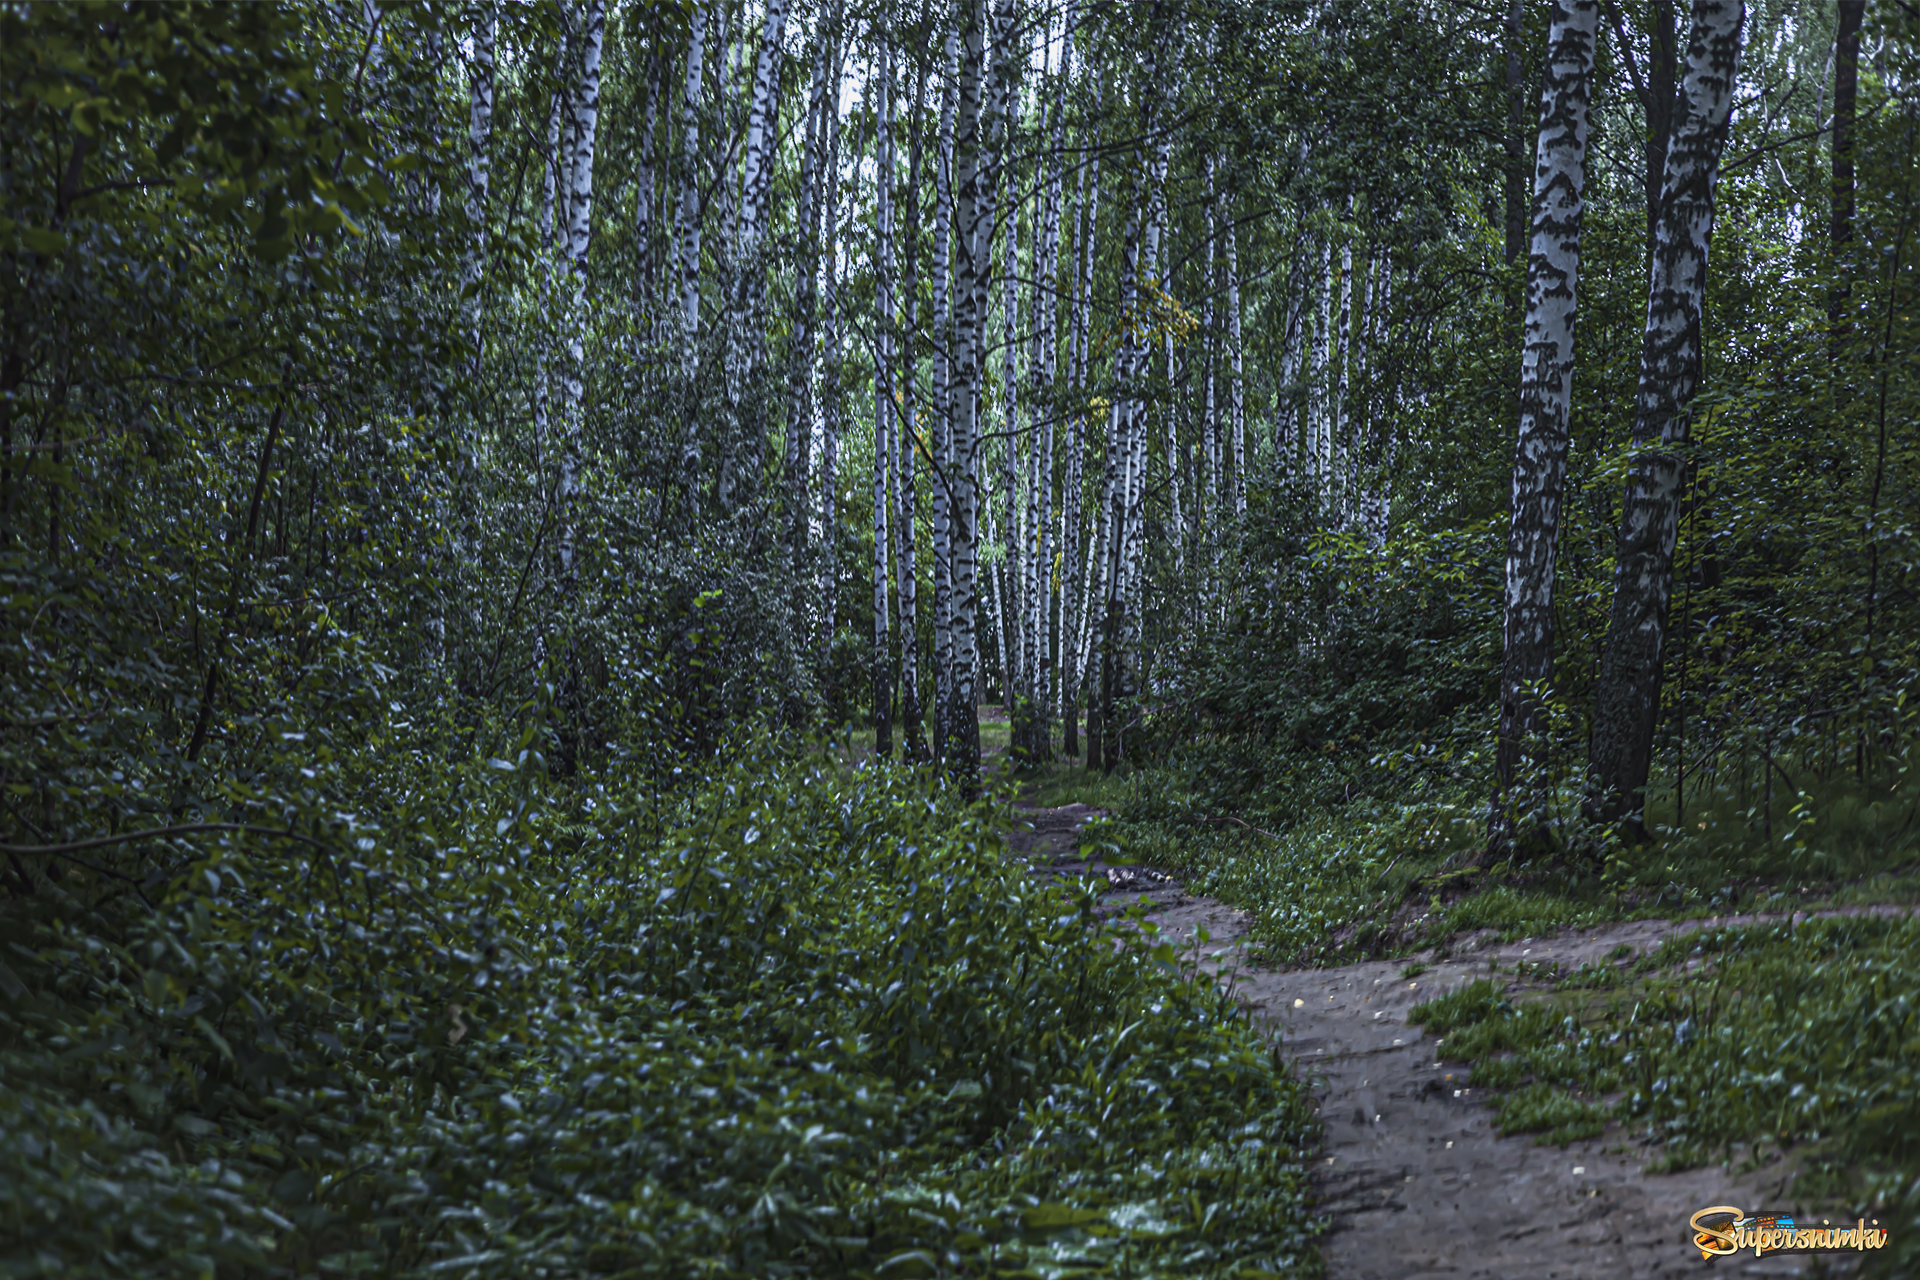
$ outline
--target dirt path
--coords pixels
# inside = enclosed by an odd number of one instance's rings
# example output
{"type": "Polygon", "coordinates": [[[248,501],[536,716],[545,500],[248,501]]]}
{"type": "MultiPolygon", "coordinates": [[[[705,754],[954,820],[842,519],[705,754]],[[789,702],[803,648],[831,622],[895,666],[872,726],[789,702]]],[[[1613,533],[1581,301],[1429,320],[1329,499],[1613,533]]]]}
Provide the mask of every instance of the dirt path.
{"type": "Polygon", "coordinates": [[[1575,968],[1582,960],[1599,961],[1623,943],[1642,953],[1670,935],[1702,927],[1704,922],[1637,921],[1504,945],[1462,947],[1412,980],[1400,976],[1403,962],[1370,962],[1325,969],[1266,971],[1236,963],[1235,942],[1245,934],[1245,916],[1214,900],[1189,896],[1172,878],[1080,859],[1076,832],[1093,811],[1077,806],[1025,811],[1033,829],[1016,833],[1013,845],[1035,863],[1035,874],[1118,880],[1108,896],[1116,908],[1147,896],[1151,917],[1176,940],[1204,926],[1212,936],[1205,948],[1244,1003],[1281,1032],[1283,1046],[1318,1098],[1327,1144],[1315,1162],[1319,1208],[1330,1220],[1323,1247],[1330,1280],[1634,1280],[1711,1272],[1743,1276],[1850,1275],[1805,1256],[1733,1257],[1707,1263],[1686,1245],[1686,1218],[1698,1208],[1729,1203],[1747,1208],[1812,1209],[1792,1203],[1790,1166],[1777,1163],[1740,1176],[1716,1167],[1655,1176],[1643,1172],[1638,1147],[1612,1155],[1622,1139],[1614,1134],[1564,1148],[1538,1145],[1528,1136],[1500,1137],[1462,1065],[1436,1058],[1433,1038],[1405,1020],[1413,1004],[1524,960],[1575,968]]]}

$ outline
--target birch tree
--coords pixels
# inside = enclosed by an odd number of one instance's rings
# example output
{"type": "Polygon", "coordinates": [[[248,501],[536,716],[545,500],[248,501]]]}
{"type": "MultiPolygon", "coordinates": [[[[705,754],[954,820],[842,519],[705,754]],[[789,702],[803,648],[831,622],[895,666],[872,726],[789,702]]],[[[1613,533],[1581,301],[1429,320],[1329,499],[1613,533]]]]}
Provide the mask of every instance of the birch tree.
{"type": "Polygon", "coordinates": [[[924,718],[919,691],[918,571],[916,562],[917,448],[922,431],[917,384],[919,313],[918,263],[919,211],[918,184],[923,163],[926,64],[923,60],[916,70],[909,133],[904,230],[900,231],[902,346],[899,360],[900,412],[897,420],[895,505],[894,518],[897,611],[899,616],[902,747],[906,758],[913,762],[925,759],[924,718]]]}
{"type": "Polygon", "coordinates": [[[485,274],[488,236],[487,215],[490,190],[491,154],[495,90],[495,47],[498,12],[496,2],[481,5],[474,24],[469,107],[467,207],[469,247],[461,269],[461,308],[472,353],[472,372],[477,378],[481,363],[482,282],[485,274]]]}
{"type": "Polygon", "coordinates": [[[798,237],[795,290],[787,359],[786,430],[782,475],[787,524],[784,541],[786,568],[794,591],[790,602],[795,652],[804,650],[807,614],[807,561],[810,502],[808,481],[812,449],[813,402],[810,393],[813,373],[820,265],[820,212],[830,113],[836,112],[838,66],[836,28],[831,16],[815,34],[813,66],[806,113],[796,221],[798,237]]]}
{"type": "Polygon", "coordinates": [[[953,371],[955,332],[950,292],[953,222],[953,172],[959,65],[959,31],[949,22],[945,35],[941,112],[935,159],[935,210],[932,255],[932,367],[934,483],[932,536],[934,607],[934,662],[935,690],[932,756],[937,761],[946,761],[952,712],[953,646],[952,504],[955,473],[953,371]]]}
{"type": "Polygon", "coordinates": [[[984,218],[991,216],[990,201],[982,199],[982,172],[992,161],[983,133],[982,97],[986,58],[986,0],[962,0],[957,112],[953,170],[955,235],[953,432],[950,495],[952,601],[947,760],[950,775],[966,795],[978,790],[979,746],[975,685],[977,662],[977,490],[978,426],[988,265],[984,218]]]}
{"type": "Polygon", "coordinates": [[[1702,312],[1719,164],[1729,132],[1744,16],[1741,0],[1694,0],[1677,123],[1666,154],[1633,428],[1636,453],[1630,472],[1618,537],[1612,603],[1597,684],[1590,758],[1593,785],[1588,808],[1597,819],[1640,826],[1659,705],[1662,657],[1670,602],[1683,451],[1689,432],[1689,407],[1700,380],[1702,312]]]}
{"type": "Polygon", "coordinates": [[[762,472],[765,434],[761,421],[759,388],[765,360],[765,326],[763,312],[766,264],[762,244],[768,215],[774,164],[775,129],[780,101],[781,44],[789,0],[768,0],[756,59],[745,129],[741,196],[733,238],[731,322],[727,333],[725,378],[727,447],[720,475],[719,500],[723,511],[735,508],[735,492],[743,481],[751,488],[762,472]],[[743,418],[743,403],[750,394],[753,399],[743,418]]]}
{"type": "Polygon", "coordinates": [[[827,139],[822,197],[824,202],[822,307],[823,326],[820,392],[821,457],[820,504],[821,549],[820,658],[823,666],[830,664],[838,614],[840,533],[839,528],[838,457],[842,400],[841,307],[837,286],[840,254],[839,233],[840,180],[840,119],[837,90],[831,88],[826,118],[827,139]]]}
{"type": "Polygon", "coordinates": [[[1070,394],[1072,402],[1063,497],[1063,550],[1079,588],[1067,587],[1062,603],[1063,658],[1061,708],[1064,753],[1071,758],[1080,755],[1078,705],[1085,690],[1088,661],[1088,628],[1097,553],[1093,540],[1087,536],[1083,508],[1090,375],[1091,305],[1100,191],[1101,151],[1094,144],[1095,121],[1100,117],[1101,85],[1097,79],[1092,86],[1093,108],[1083,130],[1079,155],[1079,197],[1075,245],[1078,261],[1072,295],[1070,394]]]}
{"type": "Polygon", "coordinates": [[[877,756],[890,755],[892,694],[888,584],[890,483],[894,446],[896,405],[893,392],[891,346],[895,324],[891,279],[893,158],[892,147],[892,90],[893,68],[891,34],[882,27],[870,94],[875,123],[875,234],[872,251],[875,286],[875,356],[872,477],[872,522],[873,544],[872,585],[873,628],[871,674],[877,756]]]}
{"type": "Polygon", "coordinates": [[[1522,752],[1535,732],[1539,712],[1528,684],[1550,679],[1553,659],[1553,594],[1560,515],[1567,465],[1587,145],[1599,6],[1598,0],[1556,0],[1552,9],[1536,151],[1518,427],[1513,469],[1497,767],[1499,788],[1490,825],[1491,845],[1501,849],[1512,841],[1513,823],[1509,798],[1522,752]]]}
{"type": "Polygon", "coordinates": [[[1230,220],[1226,232],[1227,314],[1227,346],[1230,364],[1229,406],[1233,467],[1233,507],[1236,516],[1245,515],[1247,499],[1246,470],[1245,376],[1238,226],[1230,220]]]}
{"type": "Polygon", "coordinates": [[[676,335],[684,404],[680,453],[681,482],[689,523],[697,523],[701,506],[701,477],[702,455],[693,383],[697,372],[700,298],[702,152],[700,148],[703,84],[710,5],[696,0],[690,13],[682,102],[682,120],[678,190],[673,229],[678,297],[676,335]]]}

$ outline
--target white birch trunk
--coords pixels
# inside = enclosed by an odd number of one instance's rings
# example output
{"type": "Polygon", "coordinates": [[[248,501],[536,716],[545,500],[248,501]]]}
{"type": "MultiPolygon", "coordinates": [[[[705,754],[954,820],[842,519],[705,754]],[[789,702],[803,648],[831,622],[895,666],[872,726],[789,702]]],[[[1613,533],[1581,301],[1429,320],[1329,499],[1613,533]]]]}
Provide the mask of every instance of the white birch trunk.
{"type": "Polygon", "coordinates": [[[570,302],[567,320],[567,361],[563,376],[565,396],[565,431],[557,490],[559,511],[557,545],[563,586],[571,594],[576,573],[574,509],[579,489],[585,390],[585,330],[588,322],[586,292],[593,195],[593,168],[597,133],[605,6],[604,0],[587,0],[581,12],[581,64],[571,103],[569,134],[574,146],[568,163],[566,248],[570,302]]]}
{"type": "Polygon", "coordinates": [[[892,698],[889,602],[888,598],[891,486],[894,475],[895,406],[892,378],[891,345],[895,324],[891,282],[893,157],[892,148],[893,53],[889,35],[882,35],[870,100],[876,121],[875,164],[876,233],[873,248],[873,268],[876,283],[874,417],[872,493],[873,567],[872,577],[873,607],[872,691],[877,755],[885,756],[891,753],[891,710],[892,698]]]}
{"type": "MultiPolygon", "coordinates": [[[[1007,524],[1001,568],[1003,645],[1004,702],[1011,721],[1016,712],[1017,692],[1024,687],[1028,646],[1023,626],[1025,611],[1021,588],[1025,577],[1026,533],[1020,490],[1020,454],[1022,436],[1019,364],[1018,236],[1019,202],[1015,194],[1006,209],[1003,232],[1004,262],[1002,277],[1002,392],[1004,406],[1001,460],[1007,524]]],[[[1010,141],[1015,119],[1009,114],[1006,138],[1010,141]]],[[[1010,192],[1019,190],[1017,175],[1008,185],[1010,192]]],[[[1003,145],[1003,156],[1011,156],[1011,145],[1003,145]]],[[[1016,738],[1019,727],[1010,725],[1016,738]]]]}
{"type": "Polygon", "coordinates": [[[901,280],[902,338],[898,361],[901,409],[899,422],[896,509],[896,594],[899,617],[902,747],[906,758],[916,762],[925,758],[923,711],[919,695],[920,672],[918,642],[916,537],[917,467],[922,415],[917,394],[917,366],[919,319],[917,262],[919,229],[918,186],[923,159],[923,122],[927,76],[924,65],[915,76],[907,173],[901,280]]]}
{"type": "Polygon", "coordinates": [[[497,24],[497,2],[490,0],[481,7],[474,27],[469,109],[467,214],[469,247],[462,269],[462,313],[472,354],[471,372],[477,377],[480,371],[482,344],[482,287],[487,261],[490,160],[495,94],[495,48],[497,24]]]}
{"type": "Polygon", "coordinates": [[[1233,505],[1236,516],[1244,515],[1247,501],[1247,477],[1245,411],[1245,376],[1237,227],[1229,223],[1226,245],[1228,348],[1230,362],[1229,407],[1233,465],[1233,505]]]}
{"type": "Polygon", "coordinates": [[[1678,512],[1690,407],[1701,377],[1704,298],[1719,165],[1729,132],[1744,15],[1741,0],[1694,0],[1681,101],[1665,160],[1634,423],[1635,452],[1619,527],[1611,613],[1596,688],[1591,754],[1595,791],[1589,807],[1600,819],[1641,821],[1659,710],[1661,666],[1671,593],[1678,512]]]}
{"type": "Polygon", "coordinates": [[[840,180],[839,140],[840,126],[837,88],[831,88],[825,123],[827,131],[825,173],[821,191],[824,204],[822,308],[823,316],[822,369],[820,393],[821,455],[821,610],[819,651],[823,665],[830,663],[837,622],[839,575],[838,450],[842,401],[840,308],[837,285],[840,254],[838,224],[840,180]]]}
{"type": "Polygon", "coordinates": [[[1222,435],[1217,399],[1220,232],[1216,182],[1216,159],[1211,153],[1204,160],[1204,178],[1207,202],[1207,245],[1201,326],[1204,347],[1201,355],[1204,470],[1200,498],[1209,584],[1206,594],[1210,596],[1213,577],[1218,568],[1220,510],[1224,483],[1222,435]]]}
{"type": "Polygon", "coordinates": [[[1351,330],[1353,295],[1353,248],[1350,231],[1344,229],[1340,260],[1338,315],[1333,339],[1335,346],[1333,361],[1335,383],[1331,399],[1332,413],[1330,424],[1337,521],[1343,527],[1350,522],[1352,489],[1348,406],[1347,401],[1350,385],[1351,330]]]}
{"type": "Polygon", "coordinates": [[[991,217],[991,198],[982,199],[982,170],[991,165],[991,151],[983,136],[982,92],[985,67],[985,0],[961,0],[962,30],[954,174],[957,263],[955,275],[955,324],[957,329],[953,427],[955,460],[950,509],[952,528],[953,643],[948,765],[951,776],[966,796],[978,791],[979,745],[976,699],[978,593],[976,575],[979,410],[988,263],[982,220],[991,217]]]}
{"type": "Polygon", "coordinates": [[[958,33],[950,24],[945,34],[945,69],[935,169],[936,194],[932,272],[932,379],[935,468],[933,489],[934,653],[935,696],[932,756],[937,763],[946,761],[951,727],[954,652],[952,630],[953,595],[951,498],[955,469],[954,407],[951,380],[954,357],[954,323],[950,292],[954,141],[959,63],[958,33]]]}
{"type": "MultiPolygon", "coordinates": [[[[706,55],[705,40],[711,5],[696,0],[690,16],[683,101],[680,184],[675,216],[674,239],[678,249],[679,343],[683,375],[691,381],[697,369],[699,324],[701,239],[700,190],[702,155],[700,150],[702,81],[706,55]]],[[[689,432],[688,444],[690,469],[698,467],[698,437],[689,432]]]]}
{"type": "Polygon", "coordinates": [[[1274,442],[1276,475],[1283,482],[1297,480],[1302,431],[1300,401],[1297,389],[1300,381],[1304,314],[1302,302],[1303,285],[1297,255],[1287,288],[1285,308],[1285,329],[1282,341],[1282,356],[1276,392],[1274,442]]]}
{"type": "Polygon", "coordinates": [[[1513,834],[1512,815],[1506,800],[1539,715],[1526,686],[1551,677],[1553,641],[1552,601],[1559,521],[1570,443],[1569,426],[1574,367],[1574,345],[1590,107],[1599,15],[1599,0],[1559,0],[1553,5],[1536,156],[1525,328],[1506,578],[1505,638],[1497,761],[1499,783],[1490,831],[1495,844],[1508,844],[1513,834]]]}
{"type": "Polygon", "coordinates": [[[1309,390],[1309,454],[1312,477],[1323,508],[1329,507],[1332,500],[1330,443],[1328,370],[1332,329],[1332,305],[1337,286],[1334,276],[1330,234],[1322,238],[1320,259],[1315,277],[1319,292],[1317,321],[1313,340],[1309,390]]]}
{"type": "Polygon", "coordinates": [[[533,416],[535,436],[533,458],[536,469],[544,466],[548,449],[550,430],[550,353],[553,306],[553,265],[558,195],[560,184],[562,125],[562,94],[557,89],[550,99],[543,172],[542,198],[537,223],[539,333],[536,341],[533,416]]]}
{"type": "MultiPolygon", "coordinates": [[[[1079,756],[1079,704],[1086,685],[1087,625],[1096,560],[1083,515],[1088,414],[1085,401],[1089,392],[1090,310],[1100,196],[1100,151],[1091,145],[1091,122],[1081,143],[1077,232],[1075,238],[1077,265],[1072,293],[1069,376],[1073,406],[1070,420],[1063,493],[1063,558],[1069,576],[1062,592],[1062,660],[1060,710],[1064,733],[1063,750],[1070,758],[1079,756]]],[[[1092,122],[1100,119],[1101,81],[1094,80],[1092,122]]]]}
{"type": "Polygon", "coordinates": [[[819,213],[829,111],[837,109],[837,94],[829,79],[836,62],[834,26],[829,20],[816,35],[799,182],[800,199],[796,217],[799,242],[793,320],[787,355],[786,433],[782,470],[787,527],[783,543],[788,578],[793,590],[790,604],[794,652],[803,650],[807,627],[807,603],[808,513],[811,506],[808,484],[812,444],[813,408],[810,395],[814,360],[820,262],[819,213]]]}

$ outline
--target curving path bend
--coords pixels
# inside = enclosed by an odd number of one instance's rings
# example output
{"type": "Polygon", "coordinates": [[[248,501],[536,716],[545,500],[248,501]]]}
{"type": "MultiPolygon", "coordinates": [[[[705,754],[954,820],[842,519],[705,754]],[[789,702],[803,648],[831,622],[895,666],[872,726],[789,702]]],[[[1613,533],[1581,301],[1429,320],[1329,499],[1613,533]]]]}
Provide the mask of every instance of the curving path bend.
{"type": "Polygon", "coordinates": [[[1642,953],[1669,936],[1712,922],[1635,921],[1510,944],[1462,945],[1412,980],[1401,976],[1402,962],[1372,961],[1332,968],[1273,971],[1239,965],[1235,952],[1246,931],[1245,915],[1214,900],[1190,895],[1169,875],[1081,859],[1078,830],[1097,811],[1076,805],[1025,811],[1011,842],[1041,876],[1105,878],[1115,910],[1144,896],[1166,937],[1179,943],[1206,928],[1205,962],[1255,1014],[1274,1028],[1319,1102],[1326,1146],[1315,1160],[1319,1208],[1329,1221],[1323,1247],[1329,1280],[1624,1280],[1686,1276],[1846,1276],[1859,1260],[1851,1255],[1703,1258],[1686,1244],[1688,1216],[1709,1204],[1794,1210],[1791,1164],[1778,1162],[1742,1174],[1715,1167],[1659,1175],[1646,1173],[1616,1135],[1560,1147],[1537,1145],[1530,1136],[1500,1137],[1464,1066],[1436,1056],[1435,1039],[1406,1020],[1413,1004],[1524,960],[1572,967],[1604,958],[1623,942],[1642,953]]]}

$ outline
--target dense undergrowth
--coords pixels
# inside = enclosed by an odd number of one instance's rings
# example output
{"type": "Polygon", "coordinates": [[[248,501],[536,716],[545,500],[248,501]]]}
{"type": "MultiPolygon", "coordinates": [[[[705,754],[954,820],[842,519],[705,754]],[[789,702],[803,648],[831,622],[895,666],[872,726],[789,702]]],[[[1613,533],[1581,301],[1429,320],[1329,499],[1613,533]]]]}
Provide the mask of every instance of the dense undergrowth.
{"type": "Polygon", "coordinates": [[[1787,680],[1774,665],[1783,618],[1757,581],[1718,597],[1717,647],[1701,650],[1686,708],[1694,718],[1668,717],[1641,826],[1600,827],[1585,816],[1583,687],[1542,691],[1548,725],[1521,775],[1538,822],[1512,851],[1489,858],[1500,545],[1484,529],[1437,537],[1411,533],[1379,550],[1287,540],[1276,525],[1273,553],[1254,562],[1294,566],[1287,574],[1250,569],[1252,590],[1163,673],[1164,694],[1128,767],[1103,777],[1063,770],[1043,789],[1054,802],[1084,798],[1112,815],[1093,834],[1247,912],[1267,963],[1328,964],[1368,956],[1445,952],[1462,934],[1485,930],[1504,940],[1633,917],[1702,918],[1751,911],[1780,923],[1685,935],[1639,965],[1608,964],[1555,975],[1549,1000],[1518,999],[1503,981],[1481,981],[1424,1006],[1419,1014],[1494,1095],[1501,1130],[1561,1142],[1604,1135],[1638,1143],[1655,1168],[1756,1160],[1785,1148],[1802,1170],[1793,1195],[1894,1224],[1885,1274],[1909,1274],[1920,1261],[1920,1035],[1913,994],[1919,989],[1920,805],[1910,693],[1920,680],[1903,639],[1899,660],[1816,652],[1787,680]],[[1890,913],[1792,922],[1804,910],[1868,904],[1890,913]]]}
{"type": "Polygon", "coordinates": [[[1471,1061],[1474,1085],[1500,1091],[1494,1110],[1503,1133],[1539,1133],[1546,1142],[1599,1136],[1615,1124],[1620,1137],[1658,1147],[1658,1164],[1672,1169],[1722,1159],[1738,1164],[1790,1148],[1800,1167],[1795,1197],[1857,1207],[1894,1223],[1886,1274],[1910,1274],[1920,1257],[1920,920],[1911,917],[1844,916],[1762,927],[1706,930],[1675,937],[1641,961],[1556,974],[1552,997],[1513,999],[1499,980],[1483,979],[1416,1008],[1413,1017],[1441,1036],[1445,1056],[1471,1061]]]}
{"type": "MultiPolygon", "coordinates": [[[[1289,963],[1406,952],[1484,927],[1507,938],[1606,919],[1789,909],[1813,903],[1920,900],[1920,794],[1913,768],[1920,729],[1904,690],[1920,688],[1920,674],[1903,642],[1898,662],[1882,657],[1846,716],[1802,707],[1860,666],[1830,654],[1792,683],[1747,697],[1731,641],[1718,651],[1720,688],[1693,694],[1693,726],[1669,725],[1639,832],[1598,825],[1584,815],[1585,688],[1543,691],[1545,729],[1522,773],[1537,822],[1513,854],[1484,863],[1493,770],[1503,540],[1500,520],[1440,533],[1404,530],[1383,546],[1309,534],[1284,502],[1247,519],[1242,595],[1160,670],[1161,704],[1146,715],[1127,768],[1106,776],[1063,770],[1043,790],[1055,799],[1087,798],[1112,814],[1106,837],[1252,915],[1254,941],[1289,963]],[[1680,774],[1671,765],[1683,746],[1694,761],[1680,774]]],[[[1748,636],[1749,661],[1771,661],[1764,637],[1748,636]]]]}
{"type": "Polygon", "coordinates": [[[562,791],[526,765],[386,767],[360,782],[391,799],[384,815],[179,835],[163,846],[115,844],[62,863],[38,894],[0,906],[7,948],[0,1022],[0,1266],[17,1276],[1141,1274],[1314,1274],[1301,1154],[1312,1140],[1301,1091],[1246,1019],[1209,987],[1182,981],[1168,951],[1120,945],[1079,904],[1011,867],[989,808],[962,809],[923,774],[795,756],[761,745],[663,808],[659,791],[618,775],[562,791]],[[134,886],[117,877],[138,855],[159,869],[134,886]]]}

